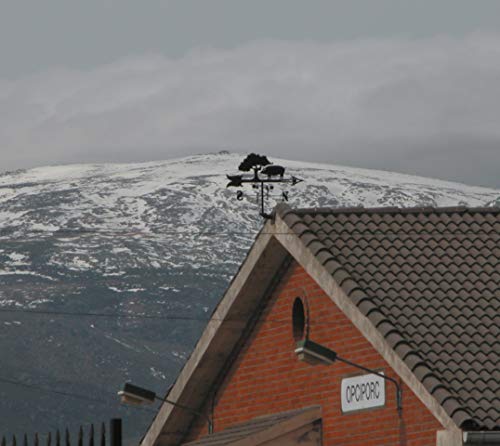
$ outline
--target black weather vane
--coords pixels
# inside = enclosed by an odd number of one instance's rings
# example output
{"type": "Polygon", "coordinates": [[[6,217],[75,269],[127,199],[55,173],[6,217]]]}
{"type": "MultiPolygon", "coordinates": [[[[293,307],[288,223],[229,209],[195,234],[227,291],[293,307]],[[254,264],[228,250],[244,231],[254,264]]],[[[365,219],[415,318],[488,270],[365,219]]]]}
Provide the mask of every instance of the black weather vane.
{"type": "MultiPolygon", "coordinates": [[[[243,187],[244,184],[252,184],[253,189],[260,189],[258,197],[260,200],[260,215],[266,219],[272,217],[265,212],[265,199],[268,198],[270,193],[274,188],[275,183],[295,185],[303,180],[293,176],[285,177],[285,167],[273,164],[269,161],[267,157],[252,153],[245,158],[239,166],[239,170],[245,172],[253,171],[253,175],[227,175],[227,178],[230,180],[226,187],[243,187]]],[[[242,200],[244,197],[244,192],[239,190],[236,195],[237,200],[242,200]]],[[[283,190],[281,197],[284,201],[288,201],[288,192],[283,190]]]]}

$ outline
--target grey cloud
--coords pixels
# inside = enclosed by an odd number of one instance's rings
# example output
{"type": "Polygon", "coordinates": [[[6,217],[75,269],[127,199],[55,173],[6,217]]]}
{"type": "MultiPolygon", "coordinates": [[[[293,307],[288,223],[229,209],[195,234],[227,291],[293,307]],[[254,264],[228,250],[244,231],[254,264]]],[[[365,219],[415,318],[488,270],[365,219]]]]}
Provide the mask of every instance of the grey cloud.
{"type": "Polygon", "coordinates": [[[360,0],[153,0],[146,1],[130,0],[91,0],[79,1],[57,0],[1,0],[0,29],[0,76],[16,77],[20,74],[32,73],[58,65],[84,69],[97,66],[132,54],[139,55],[151,50],[172,57],[180,57],[193,47],[206,46],[221,48],[233,48],[255,40],[266,39],[302,41],[308,39],[325,42],[354,39],[400,37],[421,38],[443,33],[458,36],[477,30],[500,31],[500,3],[496,0],[378,0],[374,1],[360,0]]]}
{"type": "Polygon", "coordinates": [[[477,33],[462,38],[440,37],[417,40],[363,40],[331,44],[263,41],[230,50],[194,50],[178,60],[156,55],[125,59],[87,71],[56,69],[15,81],[0,81],[0,139],[2,170],[63,162],[120,162],[167,158],[191,153],[227,149],[237,151],[257,150],[270,155],[384,169],[438,177],[481,185],[500,187],[497,171],[500,164],[500,81],[500,35],[477,33]]]}

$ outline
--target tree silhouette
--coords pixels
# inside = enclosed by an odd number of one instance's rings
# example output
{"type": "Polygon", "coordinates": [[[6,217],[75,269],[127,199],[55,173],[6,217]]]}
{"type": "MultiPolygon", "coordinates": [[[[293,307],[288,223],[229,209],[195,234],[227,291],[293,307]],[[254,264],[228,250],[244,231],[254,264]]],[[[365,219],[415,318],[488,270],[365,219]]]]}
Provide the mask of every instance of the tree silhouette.
{"type": "Polygon", "coordinates": [[[239,167],[239,171],[249,171],[253,169],[258,171],[264,166],[271,164],[266,156],[262,156],[254,153],[251,153],[242,161],[239,167]]]}

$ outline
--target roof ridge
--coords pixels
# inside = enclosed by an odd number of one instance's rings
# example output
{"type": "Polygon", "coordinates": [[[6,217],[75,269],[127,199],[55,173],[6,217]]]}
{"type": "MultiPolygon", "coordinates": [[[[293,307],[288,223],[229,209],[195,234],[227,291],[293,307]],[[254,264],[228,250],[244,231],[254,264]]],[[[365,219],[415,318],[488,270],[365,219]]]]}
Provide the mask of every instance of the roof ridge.
{"type": "Polygon", "coordinates": [[[293,212],[297,214],[305,214],[309,213],[320,214],[326,213],[330,214],[361,213],[374,214],[414,214],[418,213],[431,214],[473,213],[490,214],[500,214],[500,207],[496,206],[487,207],[487,206],[476,207],[460,206],[445,206],[439,207],[425,206],[403,207],[365,207],[361,206],[341,207],[321,207],[299,208],[291,208],[287,205],[279,204],[276,208],[276,212],[281,216],[286,213],[293,212]]]}

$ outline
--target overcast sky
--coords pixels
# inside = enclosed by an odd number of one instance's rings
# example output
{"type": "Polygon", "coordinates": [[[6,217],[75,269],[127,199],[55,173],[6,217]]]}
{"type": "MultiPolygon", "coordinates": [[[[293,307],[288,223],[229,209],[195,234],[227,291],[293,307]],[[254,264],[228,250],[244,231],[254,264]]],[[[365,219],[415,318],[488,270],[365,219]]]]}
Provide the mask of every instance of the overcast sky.
{"type": "Polygon", "coordinates": [[[494,0],[363,0],[240,0],[0,0],[0,171],[57,163],[144,161],[225,149],[242,152],[255,151],[276,156],[398,171],[500,188],[500,1],[494,0]]]}

